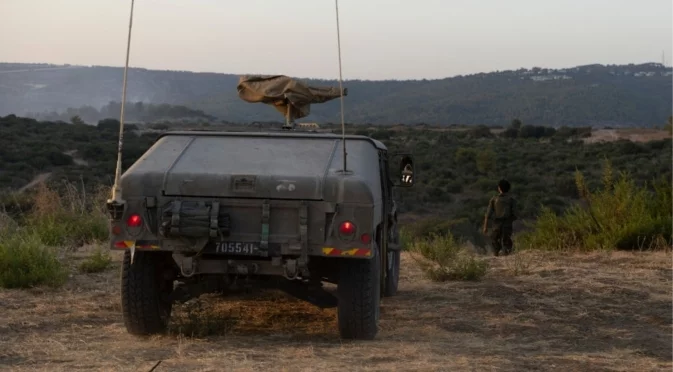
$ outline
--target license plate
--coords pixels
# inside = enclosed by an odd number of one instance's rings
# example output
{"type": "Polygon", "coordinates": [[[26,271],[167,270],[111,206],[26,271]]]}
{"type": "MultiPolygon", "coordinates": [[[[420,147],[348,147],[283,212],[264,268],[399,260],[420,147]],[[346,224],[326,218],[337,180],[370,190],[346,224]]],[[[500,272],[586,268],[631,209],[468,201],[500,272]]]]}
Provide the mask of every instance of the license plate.
{"type": "Polygon", "coordinates": [[[214,253],[219,254],[251,255],[259,255],[259,243],[251,242],[220,242],[215,245],[214,253]]]}

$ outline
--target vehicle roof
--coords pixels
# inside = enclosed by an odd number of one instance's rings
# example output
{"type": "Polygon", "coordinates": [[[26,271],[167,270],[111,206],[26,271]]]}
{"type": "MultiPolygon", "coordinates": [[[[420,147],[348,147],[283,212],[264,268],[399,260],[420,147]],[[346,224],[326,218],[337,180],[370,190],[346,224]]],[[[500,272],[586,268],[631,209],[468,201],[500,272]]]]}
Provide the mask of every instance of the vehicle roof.
{"type": "MultiPolygon", "coordinates": [[[[248,137],[255,138],[264,137],[285,138],[302,139],[300,138],[311,139],[319,138],[322,139],[341,139],[343,135],[332,133],[302,132],[290,132],[284,131],[280,132],[239,132],[217,131],[206,131],[201,130],[197,131],[170,131],[162,133],[158,139],[167,136],[211,136],[215,137],[219,136],[232,137],[248,137]]],[[[349,140],[363,140],[372,143],[377,149],[387,151],[387,147],[380,141],[367,136],[359,135],[346,135],[346,147],[349,140]]]]}

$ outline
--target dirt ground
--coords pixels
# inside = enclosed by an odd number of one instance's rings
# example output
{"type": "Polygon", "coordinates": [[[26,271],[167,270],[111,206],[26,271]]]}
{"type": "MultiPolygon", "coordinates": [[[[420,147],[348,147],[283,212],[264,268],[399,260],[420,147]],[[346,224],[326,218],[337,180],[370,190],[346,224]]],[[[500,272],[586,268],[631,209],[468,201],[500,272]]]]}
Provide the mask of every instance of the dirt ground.
{"type": "Polygon", "coordinates": [[[378,340],[366,342],[340,342],[336,329],[335,309],[321,310],[278,293],[253,296],[248,302],[208,295],[189,306],[183,305],[175,310],[176,320],[169,335],[141,338],[126,334],[121,317],[118,280],[120,256],[115,255],[114,267],[99,274],[75,274],[63,289],[0,290],[0,369],[11,371],[149,371],[156,366],[155,371],[401,371],[669,371],[673,368],[671,332],[671,253],[602,253],[586,255],[561,256],[519,254],[505,258],[490,258],[491,268],[487,277],[479,282],[432,283],[425,279],[412,258],[404,254],[399,295],[384,301],[378,340]],[[211,316],[196,315],[198,305],[211,316]]]}

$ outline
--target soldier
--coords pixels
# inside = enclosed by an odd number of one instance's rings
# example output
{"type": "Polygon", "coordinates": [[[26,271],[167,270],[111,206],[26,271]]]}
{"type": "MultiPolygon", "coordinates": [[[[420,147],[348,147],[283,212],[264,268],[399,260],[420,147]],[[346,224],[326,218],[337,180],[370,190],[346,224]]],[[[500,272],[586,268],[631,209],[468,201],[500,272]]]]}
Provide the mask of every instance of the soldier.
{"type": "Polygon", "coordinates": [[[506,256],[511,253],[513,244],[511,239],[512,233],[512,227],[513,221],[517,219],[515,213],[515,199],[511,197],[508,193],[511,187],[509,182],[503,179],[499,181],[498,186],[499,195],[494,196],[489,202],[488,208],[485,216],[483,228],[483,233],[487,235],[489,218],[494,217],[493,231],[490,235],[495,257],[499,255],[501,249],[506,256]]]}

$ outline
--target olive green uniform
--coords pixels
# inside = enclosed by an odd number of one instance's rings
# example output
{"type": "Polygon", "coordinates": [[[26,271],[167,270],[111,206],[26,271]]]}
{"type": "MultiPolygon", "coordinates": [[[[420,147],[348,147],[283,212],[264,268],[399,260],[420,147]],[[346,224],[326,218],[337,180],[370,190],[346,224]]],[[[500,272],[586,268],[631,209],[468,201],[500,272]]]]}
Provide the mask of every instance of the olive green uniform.
{"type": "Polygon", "coordinates": [[[486,213],[486,221],[493,216],[494,222],[493,230],[490,235],[492,245],[496,256],[503,250],[503,253],[507,254],[511,253],[513,244],[511,237],[513,232],[513,221],[516,220],[515,210],[516,204],[515,199],[506,193],[502,193],[493,197],[489,202],[488,209],[486,213]]]}

